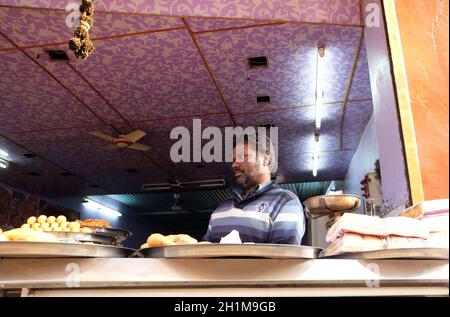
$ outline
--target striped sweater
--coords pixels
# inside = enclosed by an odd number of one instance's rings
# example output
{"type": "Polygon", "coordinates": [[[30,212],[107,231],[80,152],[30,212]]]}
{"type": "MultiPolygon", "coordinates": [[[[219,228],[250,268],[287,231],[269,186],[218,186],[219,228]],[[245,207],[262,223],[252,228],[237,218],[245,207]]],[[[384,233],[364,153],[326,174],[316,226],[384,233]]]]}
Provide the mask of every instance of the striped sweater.
{"type": "Polygon", "coordinates": [[[217,242],[233,230],[238,231],[242,242],[268,243],[281,244],[295,244],[300,245],[305,231],[305,218],[302,206],[297,196],[290,191],[279,188],[274,181],[244,199],[238,192],[234,191],[234,197],[227,200],[220,204],[216,210],[212,213],[207,232],[203,238],[204,241],[217,242]]]}

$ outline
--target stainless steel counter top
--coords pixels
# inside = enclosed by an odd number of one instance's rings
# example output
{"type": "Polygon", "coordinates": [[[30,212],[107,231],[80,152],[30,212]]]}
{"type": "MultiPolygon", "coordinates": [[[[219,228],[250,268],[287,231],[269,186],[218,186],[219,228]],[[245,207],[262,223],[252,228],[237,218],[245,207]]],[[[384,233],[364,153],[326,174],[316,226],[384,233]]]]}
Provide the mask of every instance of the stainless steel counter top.
{"type": "Polygon", "coordinates": [[[326,259],[303,260],[293,259],[151,259],[140,258],[92,259],[70,258],[40,259],[23,259],[2,258],[0,262],[0,289],[26,289],[25,294],[45,295],[57,293],[61,295],[93,295],[136,294],[146,295],[177,294],[182,292],[186,297],[186,289],[193,296],[214,296],[218,294],[234,296],[241,294],[269,296],[290,296],[303,295],[310,296],[339,295],[351,292],[347,295],[369,294],[380,295],[448,295],[449,265],[448,260],[372,260],[326,259]]]}

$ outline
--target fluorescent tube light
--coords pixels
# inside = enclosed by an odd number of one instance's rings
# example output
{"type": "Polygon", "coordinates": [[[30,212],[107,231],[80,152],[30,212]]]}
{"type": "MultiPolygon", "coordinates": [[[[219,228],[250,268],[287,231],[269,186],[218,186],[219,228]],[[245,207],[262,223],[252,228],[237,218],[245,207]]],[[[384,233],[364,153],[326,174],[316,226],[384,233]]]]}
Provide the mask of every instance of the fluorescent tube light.
{"type": "Polygon", "coordinates": [[[92,209],[96,210],[105,215],[115,217],[121,217],[122,215],[121,213],[116,210],[113,209],[94,201],[90,199],[84,199],[86,200],[82,203],[86,206],[92,209]]]}

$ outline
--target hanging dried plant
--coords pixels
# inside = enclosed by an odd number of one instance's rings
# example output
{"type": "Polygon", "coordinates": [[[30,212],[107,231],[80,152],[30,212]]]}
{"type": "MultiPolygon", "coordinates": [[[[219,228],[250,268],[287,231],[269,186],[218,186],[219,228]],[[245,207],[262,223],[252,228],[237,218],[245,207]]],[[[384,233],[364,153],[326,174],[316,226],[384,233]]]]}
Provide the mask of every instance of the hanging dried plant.
{"type": "Polygon", "coordinates": [[[94,12],[93,3],[94,0],[82,0],[82,4],[80,6],[80,19],[79,26],[75,28],[74,35],[69,42],[69,47],[74,53],[76,57],[80,59],[84,59],[88,57],[94,50],[94,46],[93,42],[89,39],[89,31],[93,24],[93,16],[94,12]]]}

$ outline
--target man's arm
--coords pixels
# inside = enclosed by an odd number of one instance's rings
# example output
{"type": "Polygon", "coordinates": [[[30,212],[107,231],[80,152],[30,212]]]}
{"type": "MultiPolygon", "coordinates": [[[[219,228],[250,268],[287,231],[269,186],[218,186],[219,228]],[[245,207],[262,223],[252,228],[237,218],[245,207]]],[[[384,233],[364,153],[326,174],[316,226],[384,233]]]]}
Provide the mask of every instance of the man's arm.
{"type": "Polygon", "coordinates": [[[291,194],[288,201],[283,204],[273,221],[268,243],[281,244],[293,244],[300,245],[303,236],[305,232],[305,218],[302,206],[297,196],[291,194]]]}
{"type": "Polygon", "coordinates": [[[202,237],[201,241],[207,241],[211,242],[210,240],[211,236],[210,238],[211,230],[211,220],[208,225],[208,228],[206,234],[202,237]]]}

